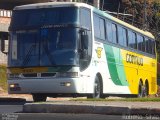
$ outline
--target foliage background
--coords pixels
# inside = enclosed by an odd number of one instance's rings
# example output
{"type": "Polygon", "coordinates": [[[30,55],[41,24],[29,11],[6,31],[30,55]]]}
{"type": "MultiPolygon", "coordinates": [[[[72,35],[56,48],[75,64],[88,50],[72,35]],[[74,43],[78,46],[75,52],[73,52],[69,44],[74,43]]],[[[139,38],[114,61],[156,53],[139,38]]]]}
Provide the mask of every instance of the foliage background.
{"type": "Polygon", "coordinates": [[[0,65],[0,92],[6,91],[7,89],[7,81],[6,70],[6,66],[4,65],[0,65]]]}

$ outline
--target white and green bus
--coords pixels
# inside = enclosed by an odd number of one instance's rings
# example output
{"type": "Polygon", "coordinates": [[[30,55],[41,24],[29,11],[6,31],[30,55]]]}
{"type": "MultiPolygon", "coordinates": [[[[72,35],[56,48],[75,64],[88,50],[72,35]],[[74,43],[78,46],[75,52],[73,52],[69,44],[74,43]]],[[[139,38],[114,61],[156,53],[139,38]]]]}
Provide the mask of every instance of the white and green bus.
{"type": "Polygon", "coordinates": [[[32,94],[34,101],[46,101],[46,97],[60,97],[58,96],[66,97],[71,96],[75,97],[80,96],[86,96],[89,98],[102,98],[111,95],[123,96],[134,95],[141,97],[157,93],[157,79],[156,75],[157,63],[154,37],[151,33],[141,30],[89,5],[83,3],[65,2],[50,2],[48,3],[42,3],[19,6],[15,7],[12,14],[11,24],[9,29],[10,33],[8,59],[8,89],[10,94],[32,94]]]}

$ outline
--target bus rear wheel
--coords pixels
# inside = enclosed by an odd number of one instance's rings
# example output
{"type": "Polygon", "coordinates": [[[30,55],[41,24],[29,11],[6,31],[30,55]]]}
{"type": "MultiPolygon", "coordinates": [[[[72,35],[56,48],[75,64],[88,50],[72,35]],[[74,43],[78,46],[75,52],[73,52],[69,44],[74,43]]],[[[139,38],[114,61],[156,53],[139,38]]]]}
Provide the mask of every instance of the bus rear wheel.
{"type": "Polygon", "coordinates": [[[149,87],[148,82],[145,82],[145,97],[148,97],[149,93],[149,87]]]}
{"type": "Polygon", "coordinates": [[[140,81],[138,89],[138,98],[147,97],[148,95],[148,86],[145,84],[144,86],[141,81],[140,81]]]}
{"type": "Polygon", "coordinates": [[[42,94],[32,94],[33,100],[35,102],[45,102],[47,98],[47,96],[42,94]]]}

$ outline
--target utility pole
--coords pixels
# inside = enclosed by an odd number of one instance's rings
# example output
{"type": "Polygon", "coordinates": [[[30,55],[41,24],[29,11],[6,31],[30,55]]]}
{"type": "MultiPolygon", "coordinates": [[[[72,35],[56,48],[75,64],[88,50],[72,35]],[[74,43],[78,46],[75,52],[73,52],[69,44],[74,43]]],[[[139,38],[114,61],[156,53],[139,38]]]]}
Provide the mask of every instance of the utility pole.
{"type": "Polygon", "coordinates": [[[144,21],[143,25],[145,30],[146,30],[148,26],[147,23],[147,18],[146,5],[146,0],[144,0],[144,20],[142,21],[144,21]]]}
{"type": "Polygon", "coordinates": [[[100,9],[100,0],[94,0],[94,6],[99,9],[100,9]]]}

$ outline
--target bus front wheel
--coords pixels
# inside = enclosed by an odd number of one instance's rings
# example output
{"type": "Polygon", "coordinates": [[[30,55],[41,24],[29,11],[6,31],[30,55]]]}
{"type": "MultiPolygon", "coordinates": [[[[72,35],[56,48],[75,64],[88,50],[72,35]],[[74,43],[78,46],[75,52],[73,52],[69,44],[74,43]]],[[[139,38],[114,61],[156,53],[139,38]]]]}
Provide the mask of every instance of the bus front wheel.
{"type": "Polygon", "coordinates": [[[86,98],[96,98],[97,99],[102,97],[102,85],[98,77],[96,76],[94,84],[94,90],[93,94],[90,95],[86,98]]]}
{"type": "Polygon", "coordinates": [[[35,102],[45,102],[47,98],[47,96],[42,94],[32,94],[33,100],[35,102]]]}

